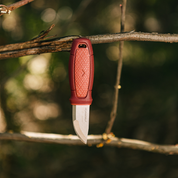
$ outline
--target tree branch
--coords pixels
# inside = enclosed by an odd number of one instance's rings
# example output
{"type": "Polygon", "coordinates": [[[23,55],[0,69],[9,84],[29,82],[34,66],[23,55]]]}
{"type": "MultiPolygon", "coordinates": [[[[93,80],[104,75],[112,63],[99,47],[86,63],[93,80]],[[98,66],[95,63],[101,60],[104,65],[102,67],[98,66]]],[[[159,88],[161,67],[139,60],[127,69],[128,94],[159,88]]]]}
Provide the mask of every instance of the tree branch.
{"type": "MultiPolygon", "coordinates": [[[[121,75],[122,68],[122,64],[123,52],[124,41],[120,41],[119,46],[119,57],[117,71],[116,81],[115,88],[114,98],[113,102],[113,106],[110,116],[110,120],[108,122],[107,126],[105,130],[105,133],[108,135],[110,133],[114,123],[117,113],[118,102],[119,92],[119,87],[121,75]]],[[[123,32],[124,32],[125,24],[125,16],[126,6],[127,0],[123,0],[123,5],[120,5],[121,9],[121,26],[120,31],[123,32]]]]}
{"type": "Polygon", "coordinates": [[[7,6],[3,5],[0,5],[0,7],[3,7],[2,11],[8,11],[5,13],[1,13],[1,10],[0,12],[0,16],[7,13],[7,14],[16,9],[22,6],[26,5],[26,4],[31,2],[35,0],[22,0],[20,1],[7,6]]]}
{"type": "MultiPolygon", "coordinates": [[[[24,131],[20,133],[0,133],[0,141],[4,140],[23,141],[30,142],[45,143],[58,144],[77,145],[84,145],[76,135],[71,135],[51,134],[44,133],[26,132],[24,131]]],[[[113,146],[121,148],[128,148],[133,149],[142,150],[150,152],[154,152],[164,154],[170,154],[168,155],[178,154],[178,145],[161,145],[155,144],[148,142],[142,141],[140,140],[123,138],[111,137],[109,141],[104,145],[107,146],[113,146]]],[[[89,135],[88,138],[88,143],[87,141],[88,146],[96,145],[100,143],[101,143],[103,136],[101,135],[89,135]]]]}
{"type": "MultiPolygon", "coordinates": [[[[35,42],[33,43],[37,42],[40,42],[40,40],[45,39],[47,39],[45,38],[48,34],[55,26],[55,24],[53,24],[45,31],[40,32],[40,34],[36,37],[31,40],[30,43],[35,42]]],[[[48,38],[50,37],[46,37],[48,38]]]]}
{"type": "MultiPolygon", "coordinates": [[[[56,38],[49,40],[42,40],[37,42],[29,41],[21,43],[12,44],[1,46],[0,47],[0,59],[14,58],[29,55],[33,55],[37,54],[53,52],[66,51],[70,51],[73,39],[80,37],[78,36],[67,36],[69,37],[56,38]]],[[[178,34],[163,34],[151,33],[135,32],[131,31],[131,32],[122,33],[98,35],[86,36],[85,37],[90,39],[92,43],[92,44],[109,43],[120,41],[143,41],[162,42],[177,43],[178,41],[178,34]]]]}

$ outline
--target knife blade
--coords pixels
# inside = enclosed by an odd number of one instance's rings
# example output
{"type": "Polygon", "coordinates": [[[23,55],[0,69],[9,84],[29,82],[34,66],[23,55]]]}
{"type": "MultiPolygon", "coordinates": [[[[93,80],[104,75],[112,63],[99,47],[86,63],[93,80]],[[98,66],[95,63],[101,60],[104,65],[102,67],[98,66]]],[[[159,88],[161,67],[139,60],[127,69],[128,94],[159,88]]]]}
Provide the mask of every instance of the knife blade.
{"type": "Polygon", "coordinates": [[[70,102],[72,106],[72,116],[74,129],[76,133],[83,143],[87,144],[87,139],[89,127],[89,114],[90,106],[92,102],[92,92],[94,73],[94,62],[93,51],[91,43],[89,39],[85,38],[77,38],[79,39],[74,39],[72,45],[70,53],[69,66],[69,80],[71,92],[70,102]]]}

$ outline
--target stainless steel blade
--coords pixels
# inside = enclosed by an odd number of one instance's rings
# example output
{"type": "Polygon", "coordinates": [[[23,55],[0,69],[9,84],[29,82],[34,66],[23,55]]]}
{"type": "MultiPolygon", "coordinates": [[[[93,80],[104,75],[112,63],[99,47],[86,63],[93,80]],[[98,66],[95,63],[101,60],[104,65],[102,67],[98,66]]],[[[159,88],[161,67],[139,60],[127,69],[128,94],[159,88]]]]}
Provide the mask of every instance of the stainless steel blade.
{"type": "Polygon", "coordinates": [[[82,142],[86,144],[87,143],[87,139],[89,127],[89,113],[90,105],[72,105],[72,115],[74,128],[77,135],[78,135],[82,142]]]}

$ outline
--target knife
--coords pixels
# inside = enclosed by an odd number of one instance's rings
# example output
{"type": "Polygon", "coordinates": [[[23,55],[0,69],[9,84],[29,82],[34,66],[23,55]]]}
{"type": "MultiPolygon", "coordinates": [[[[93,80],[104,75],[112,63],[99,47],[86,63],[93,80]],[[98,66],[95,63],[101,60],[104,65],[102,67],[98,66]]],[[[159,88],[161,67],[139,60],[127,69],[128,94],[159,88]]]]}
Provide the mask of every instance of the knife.
{"type": "Polygon", "coordinates": [[[89,114],[90,106],[92,102],[92,91],[94,75],[94,59],[92,46],[90,40],[86,38],[77,38],[79,39],[74,39],[72,45],[70,53],[69,66],[69,80],[71,93],[70,102],[72,106],[72,116],[74,129],[76,133],[82,142],[86,144],[87,143],[87,139],[89,127],[89,114]]]}

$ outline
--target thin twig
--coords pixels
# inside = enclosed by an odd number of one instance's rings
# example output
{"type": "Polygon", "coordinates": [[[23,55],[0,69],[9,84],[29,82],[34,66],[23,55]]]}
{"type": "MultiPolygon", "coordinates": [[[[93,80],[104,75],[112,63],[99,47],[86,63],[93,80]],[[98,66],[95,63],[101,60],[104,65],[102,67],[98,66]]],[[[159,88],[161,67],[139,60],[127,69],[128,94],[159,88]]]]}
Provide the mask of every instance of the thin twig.
{"type": "MultiPolygon", "coordinates": [[[[114,96],[113,107],[110,115],[110,119],[108,123],[106,128],[105,133],[108,134],[110,133],[114,123],[117,113],[118,102],[119,90],[120,79],[121,77],[122,65],[123,51],[124,41],[120,41],[119,46],[119,57],[117,70],[117,74],[115,88],[115,92],[114,96]]],[[[121,9],[121,32],[124,32],[125,24],[125,18],[126,4],[126,0],[123,0],[123,5],[120,5],[121,9]]]]}
{"type": "MultiPolygon", "coordinates": [[[[10,5],[6,6],[5,6],[8,12],[7,13],[12,11],[16,9],[29,3],[35,0],[22,0],[20,1],[19,1],[10,5]]],[[[0,16],[4,14],[5,13],[0,13],[0,16]]],[[[2,5],[1,4],[1,6],[2,6],[2,5]]]]}
{"type": "Polygon", "coordinates": [[[40,32],[39,36],[38,36],[34,38],[30,41],[31,43],[34,42],[38,42],[43,39],[45,38],[43,37],[46,37],[51,30],[55,27],[55,24],[53,24],[45,31],[40,32]]]}
{"type": "MultiPolygon", "coordinates": [[[[81,145],[85,146],[76,135],[69,135],[53,134],[29,132],[22,131],[24,132],[18,133],[0,133],[0,140],[6,140],[23,141],[30,142],[45,143],[58,144],[77,145],[81,145]]],[[[134,139],[111,137],[108,143],[104,145],[109,146],[113,146],[121,148],[127,148],[146,151],[159,153],[163,154],[167,154],[171,155],[178,154],[178,145],[160,145],[152,143],[134,139]]],[[[87,141],[87,145],[90,146],[99,144],[102,140],[102,135],[89,135],[87,141]]]]}

